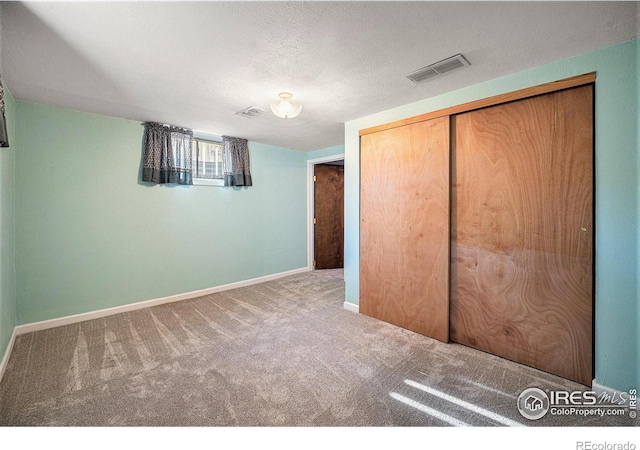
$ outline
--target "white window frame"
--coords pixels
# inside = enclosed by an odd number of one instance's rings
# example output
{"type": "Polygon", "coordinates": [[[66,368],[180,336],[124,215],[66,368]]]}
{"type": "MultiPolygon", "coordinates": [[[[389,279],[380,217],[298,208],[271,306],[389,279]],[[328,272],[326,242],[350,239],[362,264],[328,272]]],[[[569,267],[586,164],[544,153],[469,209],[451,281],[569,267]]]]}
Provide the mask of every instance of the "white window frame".
{"type": "MultiPolygon", "coordinates": [[[[192,184],[196,186],[217,186],[224,187],[224,179],[219,179],[199,178],[196,176],[192,176],[192,184]]],[[[199,141],[217,144],[221,147],[222,143],[219,141],[203,137],[194,136],[193,140],[194,142],[194,146],[195,148],[195,141],[199,141]]],[[[198,157],[197,152],[194,150],[193,164],[197,169],[198,157]]],[[[222,159],[223,155],[221,150],[220,155],[222,159]]]]}
{"type": "Polygon", "coordinates": [[[219,186],[223,187],[224,185],[224,179],[216,179],[196,178],[192,178],[192,181],[193,185],[198,186],[219,186]]]}

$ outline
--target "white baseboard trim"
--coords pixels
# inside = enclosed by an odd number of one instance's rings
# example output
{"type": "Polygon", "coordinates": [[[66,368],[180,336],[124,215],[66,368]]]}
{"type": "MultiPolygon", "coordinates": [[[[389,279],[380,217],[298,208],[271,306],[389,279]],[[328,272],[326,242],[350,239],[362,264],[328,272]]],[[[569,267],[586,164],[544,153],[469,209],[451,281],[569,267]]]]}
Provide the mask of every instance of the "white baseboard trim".
{"type": "Polygon", "coordinates": [[[350,303],[345,301],[343,304],[344,309],[345,309],[352,312],[359,313],[359,305],[354,305],[356,304],[350,303]]]}
{"type": "Polygon", "coordinates": [[[12,351],[17,333],[15,326],[11,337],[4,354],[2,359],[0,362],[0,382],[1,382],[12,351]]]}
{"type": "Polygon", "coordinates": [[[14,331],[14,334],[18,335],[27,333],[85,321],[121,313],[188,299],[194,298],[215,293],[270,281],[289,276],[310,271],[309,267],[305,267],[288,271],[247,280],[227,284],[209,288],[166,297],[133,303],[84,313],[17,326],[14,331]]]}
{"type": "Polygon", "coordinates": [[[592,382],[592,391],[594,391],[598,396],[603,393],[606,393],[613,398],[620,398],[621,391],[602,385],[598,384],[595,378],[592,382]]]}

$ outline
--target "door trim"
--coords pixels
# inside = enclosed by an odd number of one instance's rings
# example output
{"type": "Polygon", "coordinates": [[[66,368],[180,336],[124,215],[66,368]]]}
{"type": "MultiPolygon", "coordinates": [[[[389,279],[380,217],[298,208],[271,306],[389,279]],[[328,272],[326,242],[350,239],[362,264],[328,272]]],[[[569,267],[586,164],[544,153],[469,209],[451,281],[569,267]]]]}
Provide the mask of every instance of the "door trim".
{"type": "Polygon", "coordinates": [[[314,175],[314,165],[319,164],[337,161],[345,159],[345,153],[334,155],[307,160],[307,262],[309,270],[314,270],[313,261],[315,251],[314,240],[314,229],[313,222],[315,207],[314,183],[313,179],[314,175]]]}

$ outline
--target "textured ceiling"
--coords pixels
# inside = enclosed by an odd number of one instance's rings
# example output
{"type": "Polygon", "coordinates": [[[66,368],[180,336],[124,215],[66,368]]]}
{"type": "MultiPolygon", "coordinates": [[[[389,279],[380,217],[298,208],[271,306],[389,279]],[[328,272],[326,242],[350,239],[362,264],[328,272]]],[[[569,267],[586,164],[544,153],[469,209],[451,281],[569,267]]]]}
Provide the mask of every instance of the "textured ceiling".
{"type": "Polygon", "coordinates": [[[257,142],[307,151],[343,144],[345,121],[638,37],[639,2],[232,2],[145,2],[4,2],[2,6],[2,71],[6,83],[16,99],[143,121],[159,121],[206,132],[244,137],[257,142]],[[457,53],[463,53],[472,65],[416,86],[403,75],[457,53]],[[270,113],[268,103],[282,91],[289,91],[304,104],[302,112],[296,119],[283,120],[270,113]],[[247,119],[234,114],[252,105],[268,111],[255,119],[247,119]]]}

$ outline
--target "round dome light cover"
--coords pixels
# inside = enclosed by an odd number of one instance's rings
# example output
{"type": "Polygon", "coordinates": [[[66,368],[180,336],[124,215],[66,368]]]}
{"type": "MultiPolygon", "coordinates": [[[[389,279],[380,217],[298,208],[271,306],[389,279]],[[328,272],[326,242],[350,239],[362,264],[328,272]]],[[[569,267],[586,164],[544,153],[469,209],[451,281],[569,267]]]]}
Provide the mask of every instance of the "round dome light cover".
{"type": "Polygon", "coordinates": [[[284,92],[279,94],[279,98],[270,102],[270,107],[273,113],[277,116],[286,119],[295,117],[301,112],[302,106],[300,102],[294,99],[291,93],[284,92]]]}

